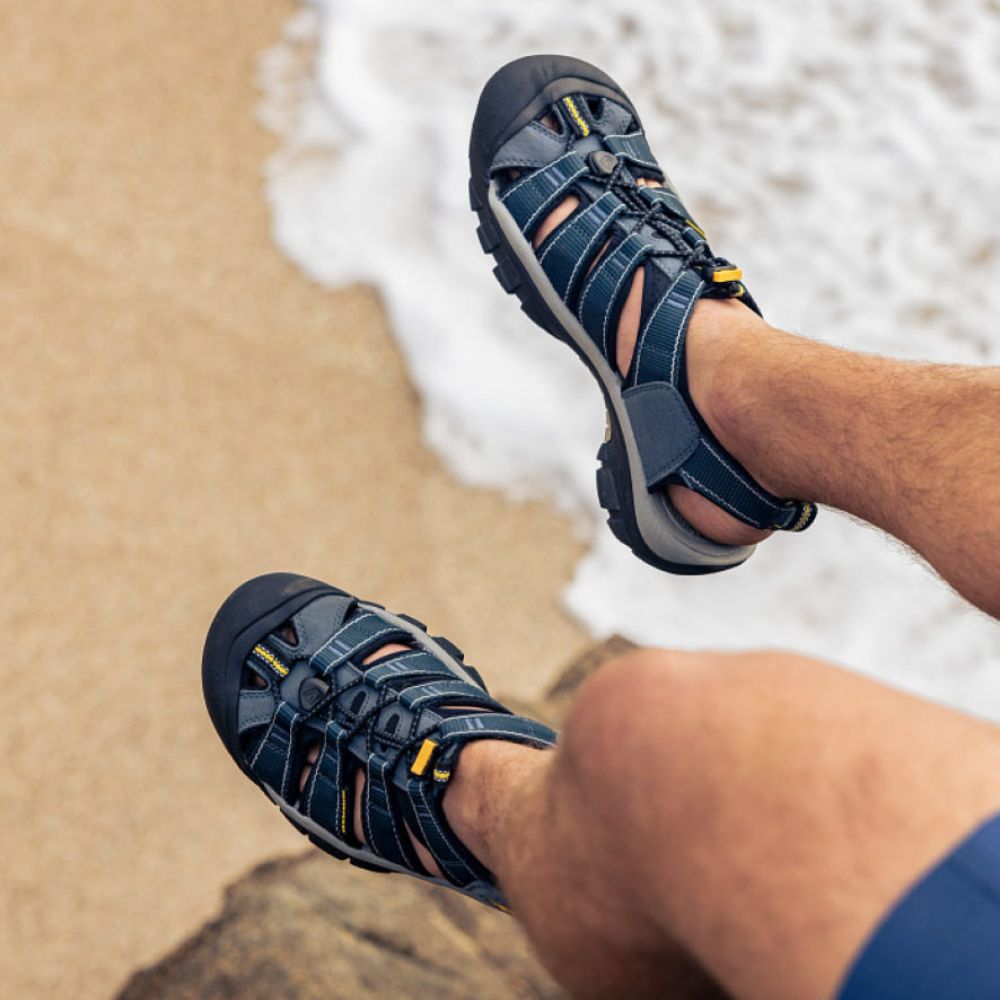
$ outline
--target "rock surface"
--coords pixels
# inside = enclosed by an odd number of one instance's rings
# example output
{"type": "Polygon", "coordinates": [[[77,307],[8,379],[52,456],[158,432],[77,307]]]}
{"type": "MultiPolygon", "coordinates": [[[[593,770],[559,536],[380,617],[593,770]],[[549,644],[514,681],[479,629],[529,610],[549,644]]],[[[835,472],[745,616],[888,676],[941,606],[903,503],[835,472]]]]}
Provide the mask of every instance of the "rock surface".
{"type": "Polygon", "coordinates": [[[120,1000],[148,1000],[155,997],[186,998],[290,998],[425,997],[557,997],[559,993],[530,954],[525,940],[509,917],[448,892],[397,876],[380,876],[338,863],[312,849],[305,855],[263,863],[227,891],[222,914],[159,964],[134,976],[120,993],[120,1000]]]}
{"type": "MultiPolygon", "coordinates": [[[[362,996],[422,998],[555,998],[562,995],[534,957],[516,922],[452,892],[400,877],[375,875],[332,860],[312,848],[302,855],[265,862],[227,889],[222,913],[159,963],[132,976],[119,995],[119,1000],[152,1000],[156,998],[241,998],[281,998],[337,1000],[362,996]]],[[[616,636],[570,664],[551,689],[543,705],[534,707],[535,714],[557,723],[580,683],[604,660],[632,646],[616,636]]]]}

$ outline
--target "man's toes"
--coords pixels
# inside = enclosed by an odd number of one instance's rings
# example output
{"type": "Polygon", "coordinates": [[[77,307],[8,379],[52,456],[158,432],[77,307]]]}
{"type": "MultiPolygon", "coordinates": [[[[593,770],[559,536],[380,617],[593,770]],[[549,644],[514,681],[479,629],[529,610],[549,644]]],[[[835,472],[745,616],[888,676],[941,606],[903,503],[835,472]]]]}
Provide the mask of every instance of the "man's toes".
{"type": "Polygon", "coordinates": [[[639,267],[632,281],[630,289],[621,310],[616,332],[615,353],[616,364],[620,373],[624,377],[628,374],[637,340],[642,307],[645,273],[644,267],[639,267]]]}
{"type": "Polygon", "coordinates": [[[301,795],[305,788],[314,765],[318,757],[320,749],[319,743],[315,743],[307,750],[306,760],[301,772],[299,780],[299,794],[301,795]]]}
{"type": "Polygon", "coordinates": [[[570,195],[551,211],[538,228],[533,238],[533,246],[537,249],[552,232],[563,222],[570,217],[580,204],[579,198],[575,195],[570,195]]]}

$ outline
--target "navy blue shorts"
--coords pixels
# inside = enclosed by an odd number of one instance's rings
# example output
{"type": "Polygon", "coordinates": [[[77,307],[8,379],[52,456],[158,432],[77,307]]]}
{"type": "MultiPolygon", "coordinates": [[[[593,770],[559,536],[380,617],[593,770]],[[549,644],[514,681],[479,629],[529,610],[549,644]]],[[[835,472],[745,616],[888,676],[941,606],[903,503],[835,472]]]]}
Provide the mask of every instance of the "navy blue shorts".
{"type": "Polygon", "coordinates": [[[840,1000],[998,1000],[1000,996],[1000,815],[986,822],[933,869],[917,882],[879,925],[853,965],[838,996],[840,1000]]]}

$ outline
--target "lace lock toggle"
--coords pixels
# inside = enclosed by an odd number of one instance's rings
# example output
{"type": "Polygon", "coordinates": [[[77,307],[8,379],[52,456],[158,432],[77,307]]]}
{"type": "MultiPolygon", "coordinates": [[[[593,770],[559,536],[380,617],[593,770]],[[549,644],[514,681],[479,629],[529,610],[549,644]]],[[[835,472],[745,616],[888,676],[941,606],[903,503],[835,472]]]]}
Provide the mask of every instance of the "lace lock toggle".
{"type": "Polygon", "coordinates": [[[740,281],[744,275],[740,268],[729,266],[715,267],[709,274],[710,281],[715,284],[721,284],[740,281]]]}
{"type": "Polygon", "coordinates": [[[437,741],[426,737],[421,745],[415,759],[410,768],[410,772],[417,776],[423,776],[425,773],[433,755],[438,746],[437,741]]]}

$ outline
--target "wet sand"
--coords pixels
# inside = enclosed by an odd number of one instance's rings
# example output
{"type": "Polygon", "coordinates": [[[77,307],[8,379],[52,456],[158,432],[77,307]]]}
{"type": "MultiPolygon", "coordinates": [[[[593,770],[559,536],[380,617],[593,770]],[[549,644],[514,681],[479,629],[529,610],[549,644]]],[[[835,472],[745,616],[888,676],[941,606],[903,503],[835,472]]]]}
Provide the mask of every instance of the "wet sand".
{"type": "Polygon", "coordinates": [[[309,283],[273,248],[261,168],[274,143],[254,119],[256,60],[294,8],[287,2],[200,0],[37,0],[0,9],[0,227],[0,311],[3,387],[0,397],[0,614],[9,652],[0,718],[3,890],[0,906],[0,981],[5,996],[105,997],[115,992],[134,967],[155,961],[218,909],[221,888],[261,859],[301,849],[302,841],[240,777],[220,748],[202,706],[198,673],[202,635],[219,601],[244,577],[274,569],[299,569],[413,613],[461,643],[498,689],[530,699],[586,639],[559,608],[558,595],[582,549],[566,521],[540,505],[517,505],[455,484],[420,441],[420,410],[376,297],[364,288],[332,294],[309,283]]]}

